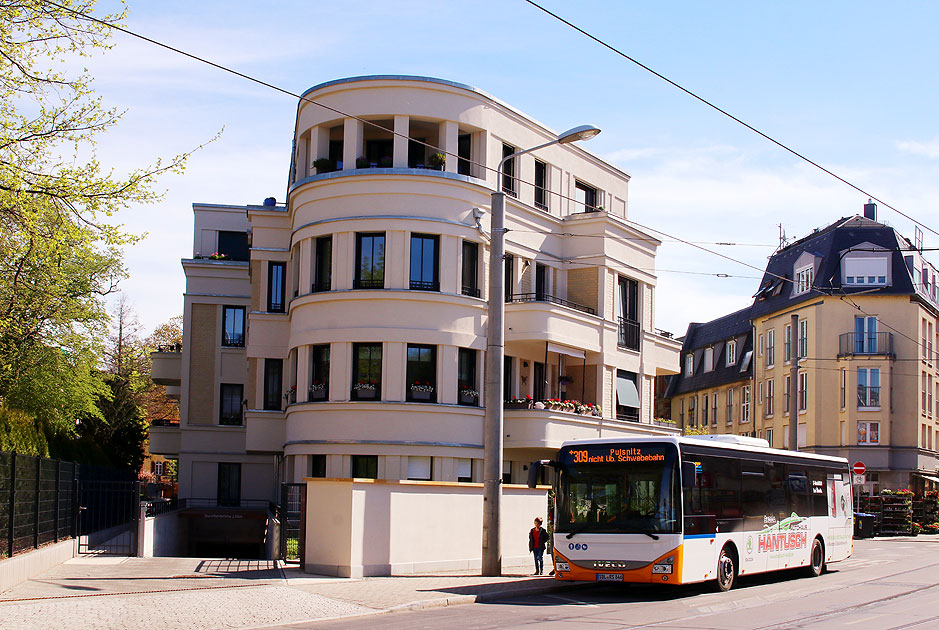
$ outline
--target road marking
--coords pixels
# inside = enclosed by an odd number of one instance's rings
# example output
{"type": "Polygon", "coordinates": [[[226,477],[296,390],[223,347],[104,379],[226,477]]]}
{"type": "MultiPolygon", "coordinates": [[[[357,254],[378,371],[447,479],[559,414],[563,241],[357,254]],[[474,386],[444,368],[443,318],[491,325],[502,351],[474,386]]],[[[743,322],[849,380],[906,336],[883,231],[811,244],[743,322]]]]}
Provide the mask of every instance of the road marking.
{"type": "Polygon", "coordinates": [[[849,621],[841,622],[845,625],[851,625],[879,618],[879,615],[870,616],[866,617],[853,621],[849,621]]]}
{"type": "Polygon", "coordinates": [[[591,603],[578,600],[557,595],[548,595],[549,598],[557,599],[571,603],[568,605],[573,605],[589,607],[600,607],[595,603],[591,603]]]}

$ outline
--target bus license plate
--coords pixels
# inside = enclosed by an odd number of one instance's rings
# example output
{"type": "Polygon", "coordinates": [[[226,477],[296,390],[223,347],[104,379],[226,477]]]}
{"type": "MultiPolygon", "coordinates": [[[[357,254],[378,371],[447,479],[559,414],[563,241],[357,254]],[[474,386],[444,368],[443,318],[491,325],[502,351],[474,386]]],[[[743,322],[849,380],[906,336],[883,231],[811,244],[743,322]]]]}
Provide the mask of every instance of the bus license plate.
{"type": "Polygon", "coordinates": [[[599,573],[595,576],[597,581],[612,581],[623,582],[623,574],[613,574],[599,573]]]}

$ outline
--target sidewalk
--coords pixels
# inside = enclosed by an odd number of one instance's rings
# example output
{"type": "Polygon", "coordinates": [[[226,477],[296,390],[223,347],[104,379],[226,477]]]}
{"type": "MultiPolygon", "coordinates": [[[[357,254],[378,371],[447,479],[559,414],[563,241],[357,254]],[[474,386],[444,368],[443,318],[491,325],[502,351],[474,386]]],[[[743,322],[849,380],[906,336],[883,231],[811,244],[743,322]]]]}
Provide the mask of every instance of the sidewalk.
{"type": "Polygon", "coordinates": [[[102,557],[78,557],[13,589],[0,593],[0,629],[28,627],[34,629],[107,630],[148,626],[157,621],[162,630],[221,628],[251,628],[299,623],[485,601],[569,589],[578,584],[558,581],[546,576],[529,576],[530,567],[506,567],[502,577],[486,578],[464,572],[378,578],[346,579],[306,574],[293,567],[282,568],[269,561],[204,560],[188,558],[134,558],[102,557]]]}

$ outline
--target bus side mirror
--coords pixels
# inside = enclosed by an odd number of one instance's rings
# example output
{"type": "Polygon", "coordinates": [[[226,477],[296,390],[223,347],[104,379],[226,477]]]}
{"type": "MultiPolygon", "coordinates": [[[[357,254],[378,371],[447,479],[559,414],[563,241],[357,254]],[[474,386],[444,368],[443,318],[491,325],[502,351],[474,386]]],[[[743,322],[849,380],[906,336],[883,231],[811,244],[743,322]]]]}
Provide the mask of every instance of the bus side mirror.
{"type": "Polygon", "coordinates": [[[682,487],[685,488],[691,488],[695,487],[697,466],[696,466],[695,462],[689,461],[681,461],[682,487]]]}
{"type": "Polygon", "coordinates": [[[542,468],[545,466],[553,466],[554,462],[550,460],[540,460],[532,462],[529,466],[528,477],[528,487],[533,489],[537,486],[541,475],[542,468]]]}

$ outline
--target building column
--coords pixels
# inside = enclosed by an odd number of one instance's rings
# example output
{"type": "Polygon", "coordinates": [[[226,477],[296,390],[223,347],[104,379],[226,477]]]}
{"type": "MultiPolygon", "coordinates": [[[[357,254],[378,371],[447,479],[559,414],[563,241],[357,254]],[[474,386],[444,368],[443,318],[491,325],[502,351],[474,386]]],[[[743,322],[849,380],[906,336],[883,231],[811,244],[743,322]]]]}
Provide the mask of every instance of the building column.
{"type": "Polygon", "coordinates": [[[309,375],[310,363],[310,345],[304,345],[296,348],[297,364],[297,402],[305,402],[309,401],[309,391],[310,379],[309,375]]]}
{"type": "Polygon", "coordinates": [[[440,123],[438,136],[441,147],[446,157],[445,171],[455,173],[457,172],[458,160],[458,135],[459,131],[458,124],[453,121],[445,121],[440,123]]]}
{"type": "Polygon", "coordinates": [[[363,155],[364,143],[364,127],[363,122],[354,118],[345,118],[344,123],[343,154],[343,170],[352,170],[356,168],[356,159],[363,155]]]}
{"type": "Polygon", "coordinates": [[[454,404],[458,402],[457,382],[458,354],[458,349],[456,346],[447,345],[443,346],[438,346],[437,359],[438,366],[437,371],[437,375],[438,403],[443,403],[454,404]]]}
{"type": "Polygon", "coordinates": [[[393,168],[408,168],[409,130],[409,116],[405,115],[395,115],[394,119],[393,164],[393,168]]]}
{"type": "Polygon", "coordinates": [[[351,358],[352,344],[348,342],[333,342],[330,348],[329,387],[329,401],[349,401],[351,389],[351,358]]]}
{"type": "Polygon", "coordinates": [[[329,136],[330,130],[322,126],[316,126],[310,129],[310,140],[308,144],[309,153],[308,158],[308,172],[312,174],[313,170],[312,164],[315,160],[321,158],[327,158],[329,153],[329,136]]]}

